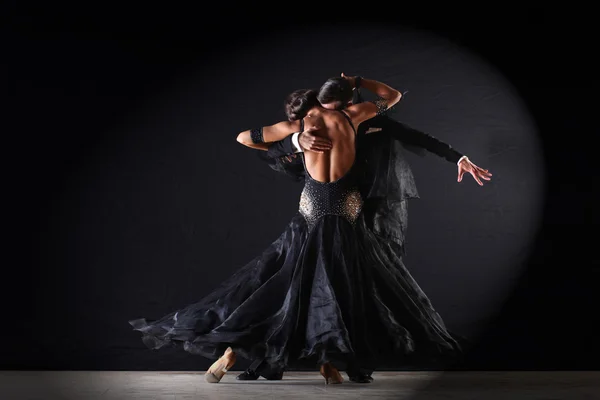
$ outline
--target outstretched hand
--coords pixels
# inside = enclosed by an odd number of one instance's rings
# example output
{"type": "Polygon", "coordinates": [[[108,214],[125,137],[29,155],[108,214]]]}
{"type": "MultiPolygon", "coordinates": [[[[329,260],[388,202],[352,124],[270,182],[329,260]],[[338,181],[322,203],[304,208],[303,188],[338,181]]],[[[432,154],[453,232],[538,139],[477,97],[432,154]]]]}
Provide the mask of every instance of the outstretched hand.
{"type": "Polygon", "coordinates": [[[464,174],[466,172],[470,173],[473,177],[476,182],[481,186],[483,186],[481,179],[485,180],[490,181],[492,174],[487,170],[481,168],[471,162],[468,158],[463,158],[458,165],[458,182],[461,182],[464,174]]]}

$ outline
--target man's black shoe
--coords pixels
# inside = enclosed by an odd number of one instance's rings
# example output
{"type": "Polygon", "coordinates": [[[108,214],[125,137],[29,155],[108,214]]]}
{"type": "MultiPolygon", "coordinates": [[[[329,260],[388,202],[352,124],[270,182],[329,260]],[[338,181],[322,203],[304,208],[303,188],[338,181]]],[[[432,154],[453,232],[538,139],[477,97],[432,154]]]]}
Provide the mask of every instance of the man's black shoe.
{"type": "Polygon", "coordinates": [[[256,380],[258,379],[260,375],[254,371],[252,370],[247,369],[247,370],[240,374],[235,378],[238,380],[256,380]]]}

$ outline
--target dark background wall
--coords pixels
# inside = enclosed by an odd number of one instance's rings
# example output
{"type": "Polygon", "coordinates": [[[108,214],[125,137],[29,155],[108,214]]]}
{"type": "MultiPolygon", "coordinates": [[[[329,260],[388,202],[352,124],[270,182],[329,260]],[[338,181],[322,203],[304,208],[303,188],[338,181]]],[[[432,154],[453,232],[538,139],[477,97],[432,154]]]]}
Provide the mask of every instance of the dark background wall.
{"type": "Polygon", "coordinates": [[[272,171],[252,151],[234,142],[238,131],[283,119],[282,100],[293,89],[318,86],[327,78],[343,72],[373,78],[409,92],[393,116],[452,145],[495,174],[491,183],[481,188],[469,177],[456,183],[456,166],[429,153],[424,159],[408,153],[422,199],[410,201],[407,265],[451,328],[479,341],[466,363],[469,368],[587,368],[596,364],[589,326],[596,317],[586,312],[593,302],[591,249],[581,237],[584,222],[591,222],[592,190],[578,184],[593,175],[585,155],[585,136],[590,133],[579,116],[589,108],[586,96],[597,81],[589,80],[585,31],[574,41],[553,31],[556,14],[550,11],[505,10],[512,23],[460,17],[440,20],[424,15],[418,22],[351,20],[346,23],[302,25],[300,17],[260,29],[267,16],[249,22],[243,14],[212,18],[216,24],[194,22],[177,13],[160,24],[139,18],[97,14],[74,20],[59,17],[75,11],[57,8],[41,19],[41,11],[15,10],[6,65],[9,79],[6,126],[10,208],[7,216],[10,238],[4,272],[3,352],[0,367],[10,369],[206,369],[211,361],[180,351],[146,349],[126,320],[139,317],[155,318],[202,297],[277,237],[296,209],[301,186],[272,171]]]}

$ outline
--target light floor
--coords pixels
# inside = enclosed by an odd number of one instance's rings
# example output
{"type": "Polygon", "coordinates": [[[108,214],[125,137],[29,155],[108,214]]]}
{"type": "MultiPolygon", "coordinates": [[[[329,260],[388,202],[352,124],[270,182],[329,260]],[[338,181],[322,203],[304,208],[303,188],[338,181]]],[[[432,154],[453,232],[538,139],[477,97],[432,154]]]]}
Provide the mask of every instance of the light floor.
{"type": "Polygon", "coordinates": [[[203,372],[115,371],[0,371],[0,400],[34,400],[141,399],[167,399],[172,400],[195,399],[283,399],[287,400],[304,399],[445,399],[466,399],[489,400],[503,399],[572,400],[587,399],[600,400],[600,372],[407,372],[377,371],[373,376],[375,380],[372,384],[358,384],[346,381],[340,385],[325,385],[324,379],[316,372],[287,372],[282,381],[267,381],[262,378],[256,381],[238,381],[234,378],[240,371],[230,371],[219,384],[210,384],[204,381],[203,372]]]}

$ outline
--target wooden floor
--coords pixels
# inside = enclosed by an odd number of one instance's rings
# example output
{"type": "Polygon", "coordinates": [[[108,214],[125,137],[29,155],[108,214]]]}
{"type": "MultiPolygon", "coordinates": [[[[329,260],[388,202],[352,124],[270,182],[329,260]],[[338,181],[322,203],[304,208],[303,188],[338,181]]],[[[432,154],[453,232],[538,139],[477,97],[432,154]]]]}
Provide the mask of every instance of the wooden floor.
{"type": "Polygon", "coordinates": [[[224,399],[283,399],[287,400],[304,399],[445,399],[466,399],[489,400],[503,399],[518,400],[523,399],[558,400],[600,399],[600,372],[449,372],[445,373],[425,372],[398,372],[384,371],[373,374],[374,382],[370,384],[358,384],[346,381],[340,385],[325,385],[324,379],[316,372],[287,372],[282,381],[268,381],[261,379],[249,382],[237,381],[234,377],[240,372],[230,371],[218,385],[206,383],[202,372],[92,371],[0,371],[0,400],[11,400],[100,399],[104,400],[129,399],[167,399],[172,400],[195,399],[219,400],[224,399]]]}

